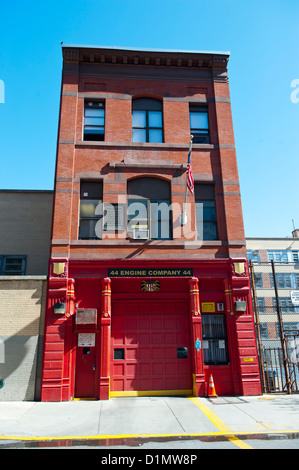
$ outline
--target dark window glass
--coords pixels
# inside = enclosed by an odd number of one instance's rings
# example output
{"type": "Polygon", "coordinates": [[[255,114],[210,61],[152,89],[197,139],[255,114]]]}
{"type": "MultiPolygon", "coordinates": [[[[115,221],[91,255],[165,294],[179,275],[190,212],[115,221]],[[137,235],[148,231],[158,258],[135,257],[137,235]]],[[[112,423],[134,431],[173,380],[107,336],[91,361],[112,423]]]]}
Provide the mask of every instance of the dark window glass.
{"type": "Polygon", "coordinates": [[[2,263],[0,260],[0,266],[1,268],[0,273],[2,273],[2,275],[23,275],[25,274],[26,264],[26,256],[3,256],[2,259],[2,263]]]}
{"type": "Polygon", "coordinates": [[[195,201],[196,215],[197,233],[198,239],[203,240],[218,240],[217,215],[216,209],[215,194],[214,185],[208,184],[195,184],[195,201]]]}
{"type": "Polygon", "coordinates": [[[103,196],[103,186],[101,181],[81,181],[80,190],[80,211],[79,234],[79,239],[100,239],[102,236],[102,219],[103,215],[100,210],[103,196]]]}
{"type": "Polygon", "coordinates": [[[124,349],[122,348],[117,348],[119,349],[114,349],[114,359],[117,360],[124,360],[124,349]]]}
{"type": "Polygon", "coordinates": [[[103,102],[91,101],[85,101],[84,118],[84,141],[104,141],[105,119],[105,110],[103,102]]]}
{"type": "Polygon", "coordinates": [[[132,106],[132,133],[133,142],[147,142],[158,143],[163,142],[163,131],[162,104],[159,100],[143,98],[133,100],[132,106]]]}
{"type": "Polygon", "coordinates": [[[127,231],[130,237],[135,238],[158,240],[167,240],[172,239],[172,214],[170,200],[170,185],[168,181],[163,180],[156,178],[138,178],[128,182],[128,194],[127,231]]]}
{"type": "Polygon", "coordinates": [[[204,107],[194,106],[190,105],[189,113],[190,119],[190,131],[193,136],[193,143],[210,143],[209,128],[208,110],[204,107]]]}

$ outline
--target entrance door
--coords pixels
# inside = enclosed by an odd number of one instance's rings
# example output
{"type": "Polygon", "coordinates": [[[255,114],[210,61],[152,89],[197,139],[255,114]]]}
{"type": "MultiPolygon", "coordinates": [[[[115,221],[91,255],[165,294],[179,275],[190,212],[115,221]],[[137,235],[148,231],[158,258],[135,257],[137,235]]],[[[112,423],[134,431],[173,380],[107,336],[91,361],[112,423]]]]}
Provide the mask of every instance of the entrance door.
{"type": "Polygon", "coordinates": [[[188,312],[188,304],[184,302],[155,301],[129,302],[113,302],[112,310],[111,391],[131,392],[136,391],[175,391],[188,394],[192,389],[192,378],[189,317],[188,312]]]}
{"type": "Polygon", "coordinates": [[[96,349],[93,341],[91,342],[83,338],[80,339],[80,333],[78,339],[76,355],[76,362],[75,385],[75,398],[95,398],[95,381],[96,353],[96,349]]]}

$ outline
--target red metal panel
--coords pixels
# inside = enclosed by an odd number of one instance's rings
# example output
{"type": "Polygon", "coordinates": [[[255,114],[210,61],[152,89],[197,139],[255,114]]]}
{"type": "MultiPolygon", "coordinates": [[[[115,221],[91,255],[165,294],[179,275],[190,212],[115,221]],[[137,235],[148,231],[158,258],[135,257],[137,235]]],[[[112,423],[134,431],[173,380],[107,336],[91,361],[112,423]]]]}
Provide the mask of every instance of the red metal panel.
{"type": "Polygon", "coordinates": [[[112,308],[111,377],[111,391],[134,391],[177,390],[192,389],[191,351],[190,344],[190,326],[187,302],[154,301],[138,302],[114,302],[112,308]],[[177,358],[177,348],[188,348],[187,358],[177,358]],[[114,359],[114,349],[123,350],[124,359],[114,359]]]}

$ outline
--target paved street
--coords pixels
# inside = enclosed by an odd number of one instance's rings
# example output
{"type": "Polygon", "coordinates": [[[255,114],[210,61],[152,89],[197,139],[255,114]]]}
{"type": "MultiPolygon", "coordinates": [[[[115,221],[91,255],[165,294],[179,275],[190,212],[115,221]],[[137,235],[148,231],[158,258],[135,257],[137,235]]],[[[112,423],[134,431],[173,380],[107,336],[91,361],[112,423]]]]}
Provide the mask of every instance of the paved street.
{"type": "Polygon", "coordinates": [[[298,448],[299,428],[299,395],[268,395],[257,397],[221,397],[212,399],[188,397],[143,397],[113,398],[107,401],[77,401],[54,403],[28,402],[0,402],[0,448],[78,448],[95,448],[103,450],[157,450],[166,449],[170,451],[178,449],[189,451],[193,449],[235,449],[298,448]]]}

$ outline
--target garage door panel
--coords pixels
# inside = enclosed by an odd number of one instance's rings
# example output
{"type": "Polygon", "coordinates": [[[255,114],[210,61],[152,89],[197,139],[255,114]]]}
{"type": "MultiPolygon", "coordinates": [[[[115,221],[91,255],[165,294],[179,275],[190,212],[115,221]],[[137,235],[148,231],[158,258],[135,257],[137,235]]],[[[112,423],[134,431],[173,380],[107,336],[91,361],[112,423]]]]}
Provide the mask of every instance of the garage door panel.
{"type": "Polygon", "coordinates": [[[155,360],[156,359],[164,359],[164,349],[162,347],[158,347],[156,348],[152,348],[151,351],[151,358],[155,360]]]}
{"type": "Polygon", "coordinates": [[[111,342],[112,350],[119,345],[124,349],[123,362],[117,365],[112,352],[111,373],[111,391],[136,391],[192,389],[191,357],[182,360],[178,358],[177,348],[187,348],[190,352],[190,339],[188,306],[187,302],[161,302],[115,302],[116,310],[112,304],[112,335],[111,342]]]}
{"type": "Polygon", "coordinates": [[[131,348],[127,347],[126,350],[126,360],[137,360],[138,351],[137,348],[131,348]]]}
{"type": "Polygon", "coordinates": [[[163,344],[164,341],[164,337],[162,333],[160,332],[152,332],[151,339],[152,346],[153,345],[159,345],[163,344]]]}
{"type": "Polygon", "coordinates": [[[163,326],[163,322],[162,319],[158,318],[153,318],[151,321],[151,328],[152,330],[156,330],[161,331],[163,326]]]}
{"type": "Polygon", "coordinates": [[[142,331],[142,330],[147,331],[150,329],[150,319],[146,318],[139,318],[139,330],[142,331]]]}
{"type": "Polygon", "coordinates": [[[125,343],[129,345],[133,344],[137,345],[139,342],[138,334],[136,333],[126,333],[126,339],[125,343]]]}
{"type": "Polygon", "coordinates": [[[161,377],[164,373],[164,367],[163,363],[159,362],[160,363],[153,363],[152,366],[152,374],[153,376],[157,375],[161,377]]]}
{"type": "Polygon", "coordinates": [[[147,348],[140,347],[138,351],[139,352],[138,356],[140,361],[143,360],[149,360],[151,357],[151,349],[147,348]]]}
{"type": "Polygon", "coordinates": [[[171,333],[168,333],[168,332],[164,334],[164,340],[165,344],[175,344],[176,342],[176,334],[175,332],[171,333]]]}
{"type": "Polygon", "coordinates": [[[141,333],[143,332],[139,333],[139,344],[142,345],[149,345],[150,343],[150,337],[151,339],[150,333],[141,333]]]}

